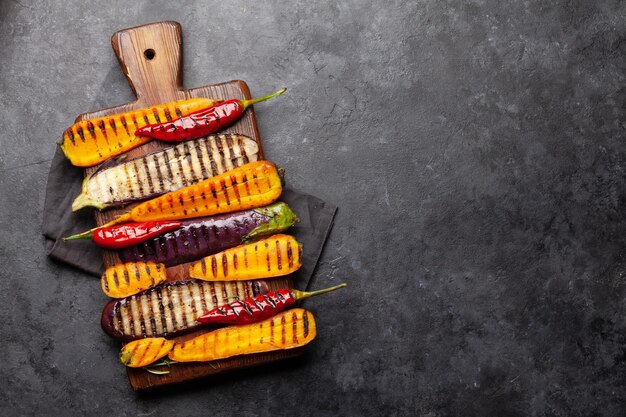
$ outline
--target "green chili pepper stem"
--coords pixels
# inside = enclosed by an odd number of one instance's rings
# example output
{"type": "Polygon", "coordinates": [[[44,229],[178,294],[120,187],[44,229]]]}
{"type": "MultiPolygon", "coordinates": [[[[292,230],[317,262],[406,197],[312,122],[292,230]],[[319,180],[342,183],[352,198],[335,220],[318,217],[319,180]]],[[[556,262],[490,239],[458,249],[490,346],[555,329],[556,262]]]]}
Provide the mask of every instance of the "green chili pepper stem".
{"type": "Polygon", "coordinates": [[[346,287],[348,285],[346,283],[342,283],[342,284],[328,288],[316,291],[310,292],[305,292],[297,290],[292,290],[294,297],[297,301],[318,295],[333,291],[343,287],[346,287]]]}
{"type": "Polygon", "coordinates": [[[64,241],[68,241],[84,239],[89,239],[93,238],[93,235],[94,229],[83,232],[82,232],[82,233],[63,238],[64,241]]]}
{"type": "Polygon", "coordinates": [[[282,94],[283,93],[288,89],[284,88],[274,93],[261,97],[248,100],[240,100],[242,106],[244,111],[251,105],[264,101],[282,94]]]}

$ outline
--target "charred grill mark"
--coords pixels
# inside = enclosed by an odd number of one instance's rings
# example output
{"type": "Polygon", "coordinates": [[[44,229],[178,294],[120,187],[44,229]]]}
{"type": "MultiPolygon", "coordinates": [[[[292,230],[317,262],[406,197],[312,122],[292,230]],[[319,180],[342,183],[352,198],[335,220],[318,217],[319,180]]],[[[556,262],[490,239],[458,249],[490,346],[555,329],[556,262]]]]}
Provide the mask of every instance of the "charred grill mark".
{"type": "Polygon", "coordinates": [[[248,253],[247,248],[244,248],[243,252],[244,256],[244,266],[247,270],[249,264],[248,259],[248,253]]]}
{"type": "Polygon", "coordinates": [[[233,267],[236,271],[238,268],[238,264],[237,253],[234,253],[233,256],[233,267]]]}
{"type": "Polygon", "coordinates": [[[214,156],[213,147],[209,144],[207,144],[207,154],[209,158],[211,168],[211,172],[213,176],[215,176],[219,175],[219,170],[216,162],[214,158],[214,156]]]}
{"type": "Polygon", "coordinates": [[[233,140],[232,135],[225,135],[225,140],[229,151],[230,157],[230,161],[232,165],[236,165],[236,160],[237,158],[233,148],[233,140]]]}
{"type": "Polygon", "coordinates": [[[178,107],[175,107],[175,112],[177,116],[177,118],[179,118],[183,117],[183,113],[181,111],[178,107]]]}
{"type": "Polygon", "coordinates": [[[202,314],[210,310],[209,309],[207,306],[206,299],[207,295],[205,293],[205,285],[202,284],[198,285],[198,286],[200,294],[200,297],[202,305],[203,310],[202,314]]]}
{"type": "Polygon", "coordinates": [[[233,189],[235,196],[239,204],[241,204],[241,197],[239,191],[240,188],[237,181],[237,179],[234,175],[232,176],[231,177],[232,189],[233,189]]]}
{"type": "Polygon", "coordinates": [[[293,339],[293,343],[296,344],[298,343],[297,334],[298,322],[298,318],[296,313],[295,310],[292,314],[292,323],[293,339]]]}
{"type": "Polygon", "coordinates": [[[150,194],[154,194],[155,190],[151,173],[150,172],[149,166],[148,162],[146,158],[142,158],[143,165],[145,169],[146,177],[148,182],[149,192],[150,194]]]}
{"type": "Polygon", "coordinates": [[[271,271],[271,261],[270,257],[269,248],[268,250],[269,245],[266,241],[265,243],[266,253],[266,258],[267,268],[268,272],[271,271]]]}
{"type": "Polygon", "coordinates": [[[125,117],[126,116],[121,116],[120,121],[121,119],[122,126],[123,126],[125,130],[127,135],[131,135],[130,134],[125,117]]]}
{"type": "Polygon", "coordinates": [[[66,133],[72,144],[73,145],[75,145],[75,138],[73,130],[71,128],[66,130],[66,133]]]}
{"type": "Polygon", "coordinates": [[[149,316],[150,324],[152,332],[151,335],[157,334],[156,322],[155,321],[154,316],[155,316],[152,305],[152,291],[148,291],[145,295],[145,296],[147,300],[149,311],[149,316]]]}
{"type": "Polygon", "coordinates": [[[94,140],[95,138],[95,128],[92,122],[91,121],[87,121],[87,129],[90,135],[94,140]]]}
{"type": "Polygon", "coordinates": [[[174,311],[173,296],[172,290],[171,286],[167,286],[166,289],[168,297],[167,312],[171,319],[172,323],[172,331],[176,330],[178,327],[176,316],[174,311]]]}
{"type": "Polygon", "coordinates": [[[119,288],[119,280],[117,272],[117,270],[114,270],[113,275],[114,285],[115,283],[116,288],[119,288]]]}
{"type": "Polygon", "coordinates": [[[80,126],[77,127],[77,132],[83,142],[85,142],[85,138],[83,128],[80,126]]]}
{"type": "Polygon", "coordinates": [[[190,295],[190,301],[191,299],[190,306],[191,304],[192,317],[197,317],[197,309],[196,304],[194,298],[194,289],[196,285],[190,281],[186,281],[186,285],[190,295]]]}
{"type": "Polygon", "coordinates": [[[157,296],[160,315],[161,321],[162,330],[163,334],[168,332],[167,322],[165,316],[165,307],[163,303],[163,299],[162,292],[166,290],[162,288],[158,288],[156,291],[157,296]]]}
{"type": "Polygon", "coordinates": [[[222,167],[226,167],[227,165],[226,159],[224,154],[224,150],[222,142],[222,140],[216,140],[216,143],[218,151],[220,158],[220,160],[222,167]]]}
{"type": "Polygon", "coordinates": [[[273,318],[270,322],[270,343],[274,342],[274,333],[275,321],[273,318]]]}
{"type": "Polygon", "coordinates": [[[216,258],[217,257],[213,256],[211,258],[211,268],[214,279],[215,278],[217,277],[217,263],[216,258]]]}
{"type": "Polygon", "coordinates": [[[201,262],[201,267],[203,277],[204,276],[206,276],[206,258],[203,258],[201,262]]]}
{"type": "Polygon", "coordinates": [[[291,245],[291,243],[288,239],[287,244],[287,251],[288,267],[291,268],[292,268],[294,264],[293,253],[291,245]]]}
{"type": "Polygon", "coordinates": [[[222,256],[222,265],[223,275],[225,279],[228,275],[228,261],[227,256],[223,255],[222,256]]]}
{"type": "Polygon", "coordinates": [[[123,273],[125,281],[127,285],[130,285],[130,279],[129,272],[127,268],[124,268],[123,273]]]}
{"type": "Polygon", "coordinates": [[[161,123],[161,120],[159,116],[158,111],[156,108],[151,109],[153,110],[153,114],[157,123],[161,123]]]}
{"type": "Polygon", "coordinates": [[[150,125],[149,119],[147,114],[144,112],[142,112],[143,119],[145,123],[145,125],[150,125]]]}
{"type": "Polygon", "coordinates": [[[136,182],[138,186],[139,190],[139,195],[143,195],[143,182],[140,175],[139,166],[137,165],[137,161],[136,159],[131,161],[132,166],[136,174],[136,182]]]}
{"type": "Polygon", "coordinates": [[[201,178],[205,179],[209,177],[208,173],[207,172],[206,166],[204,162],[204,158],[202,150],[203,146],[203,142],[199,141],[196,141],[193,147],[193,149],[199,162],[200,167],[201,171],[201,178]]]}
{"type": "Polygon", "coordinates": [[[285,315],[282,315],[281,320],[281,337],[282,345],[284,346],[286,343],[286,320],[285,315]]]}
{"type": "Polygon", "coordinates": [[[229,206],[231,205],[230,198],[228,194],[228,188],[226,184],[225,180],[220,180],[220,184],[226,200],[226,205],[229,206]]]}
{"type": "Polygon", "coordinates": [[[112,118],[109,119],[109,124],[115,135],[117,135],[117,129],[115,120],[112,118]]]}
{"type": "Polygon", "coordinates": [[[277,265],[278,270],[282,270],[282,260],[280,246],[280,241],[277,239],[275,242],[276,249],[277,265]]]}
{"type": "Polygon", "coordinates": [[[105,125],[104,120],[100,120],[98,123],[98,126],[103,135],[106,142],[108,143],[108,134],[107,134],[105,125]]]}
{"type": "Polygon", "coordinates": [[[245,188],[246,196],[250,196],[251,192],[250,191],[250,187],[248,179],[246,174],[244,173],[242,176],[242,183],[243,183],[245,188]]]}
{"type": "Polygon", "coordinates": [[[218,301],[215,288],[215,284],[214,283],[210,283],[210,291],[212,302],[214,307],[217,306],[218,306],[218,301]]]}
{"type": "Polygon", "coordinates": [[[163,154],[165,165],[167,169],[169,177],[169,181],[173,181],[174,180],[174,176],[172,171],[168,152],[167,152],[163,154]]]}
{"type": "Polygon", "coordinates": [[[309,325],[308,312],[306,311],[304,311],[303,316],[303,322],[304,334],[304,338],[306,338],[308,336],[309,332],[309,325]]]}
{"type": "Polygon", "coordinates": [[[134,265],[134,271],[135,277],[138,283],[139,282],[141,281],[141,277],[139,269],[137,264],[135,262],[134,265]]]}
{"type": "Polygon", "coordinates": [[[172,118],[169,108],[165,108],[164,111],[165,116],[167,121],[171,121],[172,119],[172,118]]]}

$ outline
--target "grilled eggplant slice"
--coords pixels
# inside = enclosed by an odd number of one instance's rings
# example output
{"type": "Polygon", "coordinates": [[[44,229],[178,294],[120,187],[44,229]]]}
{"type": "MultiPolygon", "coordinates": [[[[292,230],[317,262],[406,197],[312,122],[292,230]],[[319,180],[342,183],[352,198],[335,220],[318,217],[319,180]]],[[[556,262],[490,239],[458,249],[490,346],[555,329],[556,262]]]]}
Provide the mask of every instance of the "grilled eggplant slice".
{"type": "Polygon", "coordinates": [[[118,253],[123,262],[151,262],[162,263],[169,267],[178,264],[194,261],[204,257],[261,237],[267,236],[284,231],[293,225],[299,219],[285,203],[280,202],[261,208],[241,211],[234,213],[188,220],[183,221],[182,227],[136,245],[121,249],[118,253]]]}
{"type": "Polygon", "coordinates": [[[83,181],[81,193],[72,204],[72,210],[77,211],[84,207],[91,206],[101,209],[131,202],[144,200],[186,187],[251,162],[257,161],[259,148],[257,143],[247,136],[235,134],[220,134],[181,143],[173,147],[148,154],[142,157],[100,169],[83,181]]]}
{"type": "Polygon", "coordinates": [[[200,316],[211,309],[221,306],[236,297],[241,298],[253,297],[268,292],[267,284],[262,281],[214,282],[193,280],[169,282],[124,299],[111,301],[104,308],[101,319],[101,324],[104,331],[112,337],[127,341],[150,337],[170,337],[197,329],[202,324],[195,320],[200,316]]]}

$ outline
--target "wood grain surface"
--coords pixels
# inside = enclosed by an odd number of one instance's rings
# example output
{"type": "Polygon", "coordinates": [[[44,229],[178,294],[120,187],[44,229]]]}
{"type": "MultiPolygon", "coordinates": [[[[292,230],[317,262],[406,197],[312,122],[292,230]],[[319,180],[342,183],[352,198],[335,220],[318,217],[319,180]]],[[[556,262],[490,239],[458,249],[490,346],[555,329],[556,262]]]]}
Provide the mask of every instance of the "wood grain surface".
{"type": "MultiPolygon", "coordinates": [[[[122,30],[115,33],[112,38],[112,45],[124,73],[137,97],[137,101],[93,112],[81,114],[76,121],[121,113],[175,100],[200,97],[229,99],[233,98],[248,99],[252,97],[245,82],[237,80],[185,90],[182,86],[182,32],[179,22],[164,21],[122,30]]],[[[209,363],[190,363],[171,366],[169,375],[153,375],[142,369],[127,369],[130,385],[137,391],[191,380],[231,370],[240,369],[293,357],[302,353],[303,349],[293,349],[231,358],[209,363]]],[[[254,139],[259,144],[259,159],[265,159],[253,109],[251,107],[242,119],[223,132],[244,134],[254,139]]],[[[127,159],[132,159],[173,145],[157,141],[153,141],[125,153],[127,159]]],[[[128,210],[132,205],[95,213],[96,225],[102,225],[128,210]]],[[[189,279],[187,264],[167,268],[168,280],[189,279]]],[[[267,280],[270,289],[293,288],[293,281],[288,277],[267,280]]],[[[103,250],[104,263],[106,267],[122,262],[114,251],[103,250]]],[[[207,331],[201,330],[175,339],[182,340],[187,339],[207,331]]],[[[86,175],[97,171],[97,166],[85,170],[86,175]]]]}

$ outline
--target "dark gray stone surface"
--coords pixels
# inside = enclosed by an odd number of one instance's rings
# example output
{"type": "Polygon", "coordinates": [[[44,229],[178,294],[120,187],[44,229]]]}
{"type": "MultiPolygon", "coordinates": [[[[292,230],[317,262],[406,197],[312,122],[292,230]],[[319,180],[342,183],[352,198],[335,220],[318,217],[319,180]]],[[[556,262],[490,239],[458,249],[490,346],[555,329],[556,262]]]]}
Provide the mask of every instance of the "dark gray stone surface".
{"type": "Polygon", "coordinates": [[[617,416],[626,415],[625,231],[626,3],[618,1],[443,1],[245,2],[41,2],[0,0],[0,266],[0,347],[0,415],[103,415],[136,416],[178,415],[251,416],[258,415],[617,416]],[[116,356],[118,346],[99,330],[98,318],[105,300],[95,279],[48,261],[40,233],[45,181],[56,140],[78,113],[129,101],[133,98],[110,47],[109,38],[118,29],[164,19],[178,20],[184,27],[184,83],[188,87],[234,79],[245,79],[257,95],[286,85],[290,90],[286,96],[256,109],[268,156],[287,168],[290,185],[341,207],[312,287],[318,288],[346,280],[351,288],[305,304],[316,314],[320,333],[304,359],[147,395],[132,392],[116,356]]]}

